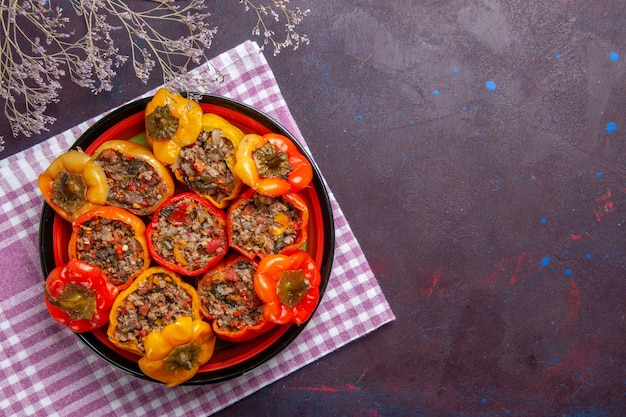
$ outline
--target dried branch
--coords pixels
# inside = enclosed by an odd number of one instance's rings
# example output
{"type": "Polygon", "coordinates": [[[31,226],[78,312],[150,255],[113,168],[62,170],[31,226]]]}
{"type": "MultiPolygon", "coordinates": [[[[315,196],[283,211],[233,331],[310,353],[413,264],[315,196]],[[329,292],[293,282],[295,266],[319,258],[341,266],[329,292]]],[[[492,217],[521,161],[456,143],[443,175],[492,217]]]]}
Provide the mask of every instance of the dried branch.
{"type": "MultiPolygon", "coordinates": [[[[130,61],[138,79],[146,84],[154,69],[159,70],[166,85],[181,91],[205,91],[216,79],[206,78],[194,78],[189,72],[190,68],[208,61],[206,54],[218,29],[209,22],[211,16],[204,0],[133,2],[126,0],[0,0],[2,23],[0,30],[0,97],[4,105],[3,110],[14,137],[20,134],[28,137],[46,130],[46,126],[56,121],[46,114],[48,104],[58,102],[58,93],[66,76],[78,85],[89,89],[95,94],[112,89],[117,69],[130,61]],[[51,6],[55,1],[66,6],[73,12],[71,22],[60,6],[51,6]],[[168,27],[168,33],[177,33],[176,37],[165,36],[157,27],[168,27]],[[125,51],[129,56],[119,51],[118,44],[129,45],[125,51]]],[[[240,0],[246,10],[254,10],[258,18],[253,34],[264,37],[262,48],[271,43],[276,55],[281,49],[291,46],[295,51],[300,44],[309,42],[307,37],[296,33],[295,28],[310,11],[287,7],[288,0],[269,0],[269,5],[257,5],[255,0],[240,0]],[[279,42],[274,40],[275,33],[271,26],[284,20],[285,41],[279,42]]]]}
{"type": "Polygon", "coordinates": [[[291,47],[294,51],[302,44],[309,44],[309,39],[307,35],[301,35],[296,32],[296,28],[310,12],[310,9],[302,10],[298,7],[291,9],[288,6],[289,0],[271,0],[271,4],[258,4],[252,0],[240,0],[246,12],[253,11],[257,17],[257,21],[251,33],[257,36],[263,36],[262,50],[271,43],[274,55],[276,55],[284,48],[291,47]],[[274,37],[276,33],[272,28],[278,23],[284,21],[285,40],[281,41],[276,41],[274,37]]]}

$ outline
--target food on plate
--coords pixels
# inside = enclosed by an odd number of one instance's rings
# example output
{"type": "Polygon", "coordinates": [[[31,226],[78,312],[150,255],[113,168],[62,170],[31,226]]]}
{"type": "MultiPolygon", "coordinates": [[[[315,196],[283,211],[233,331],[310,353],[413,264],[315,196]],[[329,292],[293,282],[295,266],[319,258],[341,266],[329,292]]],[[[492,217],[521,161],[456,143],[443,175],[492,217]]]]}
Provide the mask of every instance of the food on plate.
{"type": "Polygon", "coordinates": [[[147,103],[145,111],[146,137],[147,141],[150,145],[155,156],[161,163],[168,166],[175,162],[182,148],[195,142],[201,130],[203,110],[196,101],[183,97],[180,93],[174,92],[167,88],[159,88],[151,100],[147,103]]]}
{"type": "Polygon", "coordinates": [[[169,387],[178,385],[192,378],[198,371],[199,367],[209,361],[213,354],[216,340],[209,323],[187,316],[177,317],[175,322],[167,325],[161,330],[152,330],[144,339],[145,355],[137,362],[143,373],[152,378],[164,383],[169,387]]]}
{"type": "Polygon", "coordinates": [[[106,204],[124,208],[139,216],[152,214],[161,203],[174,194],[175,186],[171,172],[155,158],[150,149],[135,142],[124,140],[111,140],[100,145],[92,157],[93,161],[101,167],[107,177],[108,193],[106,204]]]}
{"type": "MultiPolygon", "coordinates": [[[[97,345],[95,351],[117,362],[118,354],[129,360],[121,365],[132,373],[140,372],[171,387],[191,381],[203,383],[217,369],[242,369],[256,363],[258,352],[273,352],[269,345],[282,348],[289,332],[309,319],[320,300],[320,271],[303,249],[319,254],[319,242],[307,242],[309,231],[309,206],[313,166],[296,142],[287,136],[266,132],[275,125],[225,105],[223,112],[209,100],[201,103],[163,87],[141,107],[128,107],[130,117],[106,122],[76,143],[88,148],[69,151],[55,160],[37,182],[47,202],[45,222],[55,209],[52,225],[52,254],[42,253],[42,266],[51,270],[44,291],[45,302],[53,318],[76,332],[91,332],[104,346],[101,352],[97,345]],[[194,379],[197,372],[208,374],[194,379]],[[217,347],[218,355],[211,360],[217,347]]],[[[78,336],[89,345],[91,336],[78,336]]],[[[315,224],[324,220],[315,214],[315,224]]]]}
{"type": "Polygon", "coordinates": [[[302,197],[296,193],[289,193],[279,197],[271,197],[260,194],[251,188],[241,194],[229,207],[227,217],[227,223],[230,246],[250,258],[264,257],[273,254],[292,251],[298,249],[306,242],[308,219],[309,215],[306,203],[302,197]]]}
{"type": "Polygon", "coordinates": [[[47,169],[38,177],[38,186],[45,200],[56,213],[66,220],[70,222],[81,214],[91,209],[105,204],[108,193],[107,179],[103,170],[91,161],[91,156],[79,150],[71,150],[55,158],[47,169]]]}
{"type": "Polygon", "coordinates": [[[274,327],[274,323],[263,319],[263,304],[254,290],[254,276],[257,267],[257,263],[242,255],[234,255],[229,257],[219,265],[206,273],[198,283],[197,289],[200,301],[201,312],[212,324],[213,330],[218,338],[232,342],[242,342],[250,340],[266,332],[274,327]]]}
{"type": "Polygon", "coordinates": [[[150,258],[145,234],[146,228],[142,220],[137,216],[122,208],[111,206],[103,206],[91,210],[76,218],[72,224],[72,232],[68,246],[68,254],[70,259],[77,259],[100,268],[112,283],[121,289],[128,287],[135,278],[150,266],[150,258]]]}
{"type": "Polygon", "coordinates": [[[110,341],[116,346],[133,353],[140,355],[144,355],[144,347],[143,338],[153,331],[159,331],[169,324],[174,323],[178,317],[184,316],[199,320],[201,316],[198,296],[195,288],[185,282],[175,273],[159,266],[147,268],[127,289],[120,293],[111,309],[107,334],[110,341]]]}
{"type": "Polygon", "coordinates": [[[191,192],[184,192],[168,199],[157,209],[147,228],[148,247],[152,257],[157,263],[173,271],[186,276],[200,275],[221,261],[228,251],[228,239],[226,235],[226,220],[224,212],[199,195],[191,192]]]}
{"type": "Polygon", "coordinates": [[[285,136],[275,133],[270,133],[265,135],[249,134],[245,135],[237,148],[234,172],[244,183],[261,194],[276,197],[287,193],[300,191],[309,185],[312,179],[312,166],[308,160],[291,140],[285,136]]]}
{"type": "Polygon", "coordinates": [[[243,183],[231,172],[234,165],[235,151],[236,147],[244,135],[242,131],[218,115],[207,113],[202,117],[202,130],[194,143],[184,147],[180,152],[177,159],[171,167],[178,181],[186,185],[193,191],[207,199],[219,208],[225,208],[231,200],[235,198],[242,189],[243,183]]]}
{"type": "Polygon", "coordinates": [[[321,283],[321,278],[318,266],[307,252],[300,250],[287,255],[283,254],[270,255],[261,260],[254,279],[254,288],[260,299],[264,302],[263,313],[265,319],[278,324],[293,322],[299,325],[303,323],[311,316],[319,301],[320,295],[319,287],[321,283]]]}
{"type": "Polygon", "coordinates": [[[108,322],[110,309],[119,292],[118,288],[111,284],[104,273],[98,268],[78,260],[71,260],[66,264],[54,268],[48,276],[44,285],[44,297],[45,303],[53,319],[75,332],[87,332],[103,326],[108,322]]]}

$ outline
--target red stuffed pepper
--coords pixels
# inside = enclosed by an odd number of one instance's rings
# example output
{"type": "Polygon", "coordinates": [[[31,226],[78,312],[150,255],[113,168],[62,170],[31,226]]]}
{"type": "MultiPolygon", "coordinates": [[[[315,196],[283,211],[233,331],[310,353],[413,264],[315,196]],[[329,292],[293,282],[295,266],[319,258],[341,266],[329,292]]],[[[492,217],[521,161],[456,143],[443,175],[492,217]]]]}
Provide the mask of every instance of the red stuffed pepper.
{"type": "Polygon", "coordinates": [[[280,254],[267,256],[260,261],[254,280],[254,288],[259,297],[264,303],[263,313],[266,320],[279,324],[292,322],[299,325],[303,323],[311,316],[319,301],[320,295],[319,287],[321,283],[321,276],[317,265],[306,251],[296,251],[290,255],[280,254]]]}
{"type": "Polygon", "coordinates": [[[105,325],[108,321],[111,308],[119,292],[118,288],[109,282],[105,274],[97,267],[78,260],[70,260],[67,264],[57,267],[50,272],[44,285],[45,303],[52,317],[58,322],[69,327],[73,332],[87,332],[105,325]]]}
{"type": "Polygon", "coordinates": [[[263,314],[263,304],[254,290],[254,277],[257,267],[257,263],[242,255],[232,255],[215,268],[207,272],[198,283],[197,288],[202,313],[212,324],[214,333],[221,339],[233,342],[242,342],[250,340],[266,332],[274,327],[274,323],[264,319],[263,314]]]}
{"type": "Polygon", "coordinates": [[[282,135],[274,133],[270,133],[262,136],[254,134],[245,135],[236,150],[236,163],[233,171],[243,182],[261,194],[275,197],[290,192],[297,192],[308,186],[312,180],[313,170],[310,162],[290,139],[282,135]]]}
{"type": "Polygon", "coordinates": [[[187,192],[177,195],[165,201],[157,210],[147,228],[148,248],[153,259],[162,266],[174,272],[187,276],[201,275],[220,262],[228,252],[228,239],[226,235],[226,216],[224,212],[202,197],[192,192],[187,192]]]}
{"type": "Polygon", "coordinates": [[[269,197],[261,194],[252,189],[248,189],[237,198],[229,207],[227,218],[227,222],[231,247],[252,259],[278,253],[287,253],[302,247],[306,241],[309,214],[307,204],[298,193],[291,193],[278,197],[269,197]]]}

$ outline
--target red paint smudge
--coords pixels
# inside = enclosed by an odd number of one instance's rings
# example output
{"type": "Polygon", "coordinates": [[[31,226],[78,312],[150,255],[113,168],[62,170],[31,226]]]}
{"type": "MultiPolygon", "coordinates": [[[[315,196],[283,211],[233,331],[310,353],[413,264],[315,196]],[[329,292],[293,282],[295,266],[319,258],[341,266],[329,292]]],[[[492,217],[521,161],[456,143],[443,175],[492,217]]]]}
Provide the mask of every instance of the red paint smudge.
{"type": "Polygon", "coordinates": [[[491,284],[495,283],[500,274],[501,271],[497,271],[493,270],[495,271],[490,271],[482,280],[486,283],[491,284]]]}
{"type": "Polygon", "coordinates": [[[580,309],[580,291],[575,281],[572,279],[570,282],[570,287],[567,293],[567,303],[568,309],[566,319],[567,324],[571,325],[575,322],[578,317],[580,309]]]}
{"type": "Polygon", "coordinates": [[[518,283],[526,274],[530,274],[530,269],[533,263],[533,257],[536,255],[533,250],[532,253],[524,252],[517,255],[508,257],[501,260],[496,264],[495,269],[491,271],[486,275],[481,278],[481,282],[488,284],[494,284],[500,281],[506,280],[506,282],[511,285],[518,283]]]}
{"type": "Polygon", "coordinates": [[[302,387],[302,389],[313,392],[320,392],[333,393],[333,394],[341,392],[360,392],[360,389],[351,384],[349,384],[344,387],[343,386],[335,387],[324,386],[318,387],[302,387]]]}
{"type": "Polygon", "coordinates": [[[518,282],[519,274],[523,265],[523,263],[526,257],[526,253],[522,252],[518,257],[516,265],[509,282],[512,285],[518,282]]]}
{"type": "Polygon", "coordinates": [[[561,361],[553,366],[548,367],[546,375],[547,383],[552,378],[557,378],[560,380],[566,379],[575,384],[582,384],[585,378],[590,376],[589,370],[594,368],[596,363],[595,352],[595,348],[589,345],[582,344],[578,344],[567,351],[564,355],[561,361]]]}
{"type": "Polygon", "coordinates": [[[581,235],[572,233],[570,236],[572,241],[579,241],[583,239],[583,235],[582,237],[581,235]]]}
{"type": "Polygon", "coordinates": [[[434,275],[433,280],[431,285],[426,292],[427,297],[427,301],[431,296],[432,294],[434,289],[437,285],[442,274],[442,270],[436,270],[434,275]]]}
{"type": "Polygon", "coordinates": [[[384,259],[369,263],[370,267],[374,273],[375,275],[379,273],[384,270],[388,265],[389,263],[387,259],[384,259]]]}
{"type": "Polygon", "coordinates": [[[594,212],[597,221],[601,221],[604,216],[614,210],[614,202],[610,199],[612,194],[610,188],[607,188],[607,191],[600,197],[597,200],[600,204],[598,208],[594,212]]]}
{"type": "Polygon", "coordinates": [[[598,202],[601,202],[610,199],[610,198],[612,194],[610,188],[607,188],[607,190],[602,196],[597,199],[598,202]]]}

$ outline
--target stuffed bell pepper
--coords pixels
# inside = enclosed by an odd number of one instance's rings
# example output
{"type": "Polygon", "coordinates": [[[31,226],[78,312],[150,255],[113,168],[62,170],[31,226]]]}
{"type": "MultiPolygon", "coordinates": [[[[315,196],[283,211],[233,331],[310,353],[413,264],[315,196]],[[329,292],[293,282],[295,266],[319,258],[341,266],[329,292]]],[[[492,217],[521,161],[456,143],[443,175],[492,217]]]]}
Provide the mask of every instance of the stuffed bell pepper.
{"type": "Polygon", "coordinates": [[[106,276],[99,268],[77,260],[70,260],[67,264],[54,268],[48,276],[44,285],[44,296],[45,303],[53,319],[62,324],[68,326],[73,332],[87,332],[105,325],[108,321],[111,308],[118,294],[118,288],[109,282],[106,276]]]}
{"type": "Polygon", "coordinates": [[[103,206],[89,211],[76,218],[72,225],[72,232],[68,246],[68,254],[70,259],[77,259],[98,267],[104,272],[112,283],[121,289],[128,287],[135,278],[150,266],[150,258],[145,234],[146,228],[142,220],[137,216],[122,208],[111,206],[103,206]]]}
{"type": "Polygon", "coordinates": [[[139,216],[152,214],[161,203],[174,194],[175,187],[173,178],[169,170],[155,158],[150,149],[135,142],[124,140],[112,140],[104,143],[94,152],[93,161],[101,167],[106,175],[109,190],[106,204],[123,208],[139,216]]]}
{"type": "Polygon", "coordinates": [[[175,322],[177,318],[185,316],[195,319],[201,319],[199,299],[195,288],[183,281],[177,274],[159,266],[149,268],[145,271],[126,289],[120,293],[111,309],[107,334],[111,343],[118,347],[138,355],[143,355],[145,351],[144,344],[144,339],[151,331],[160,331],[166,326],[175,322]]]}
{"type": "Polygon", "coordinates": [[[232,173],[235,162],[235,150],[244,135],[241,130],[216,114],[207,113],[202,116],[202,131],[194,143],[182,149],[176,161],[171,167],[178,181],[188,186],[191,190],[204,197],[219,208],[225,208],[229,202],[237,196],[243,187],[243,182],[232,173]]]}
{"type": "Polygon", "coordinates": [[[83,213],[91,209],[104,205],[108,195],[108,188],[106,175],[100,167],[92,161],[89,155],[79,150],[71,150],[56,158],[50,165],[38,178],[38,186],[45,200],[58,215],[70,222],[83,213]]]}
{"type": "Polygon", "coordinates": [[[263,318],[263,304],[254,290],[254,276],[256,272],[257,263],[242,255],[233,254],[216,267],[206,273],[198,283],[197,288],[203,314],[212,324],[213,330],[218,338],[232,342],[242,342],[250,340],[266,332],[274,327],[274,323],[263,318]]]}
{"type": "Polygon", "coordinates": [[[201,130],[203,110],[198,103],[166,88],[159,88],[153,98],[147,103],[145,111],[146,137],[156,158],[167,167],[175,162],[182,148],[195,142],[201,130]]]}
{"type": "Polygon", "coordinates": [[[266,320],[279,324],[285,324],[291,322],[300,325],[310,318],[319,301],[321,278],[318,266],[306,251],[297,251],[289,255],[282,254],[272,255],[264,258],[260,261],[254,281],[254,287],[257,294],[264,303],[263,313],[266,320]]]}
{"type": "Polygon", "coordinates": [[[228,251],[228,239],[226,233],[226,220],[224,212],[199,195],[191,192],[178,194],[164,202],[157,210],[147,228],[148,248],[153,259],[162,266],[186,276],[193,276],[202,274],[222,260],[228,251]]]}
{"type": "Polygon", "coordinates": [[[244,183],[261,194],[276,197],[287,193],[300,191],[310,184],[313,172],[310,162],[290,139],[280,134],[271,133],[264,135],[251,134],[245,135],[237,148],[234,172],[244,183]]]}
{"type": "Polygon", "coordinates": [[[303,246],[306,241],[309,214],[307,204],[298,193],[291,193],[278,197],[269,197],[258,193],[252,189],[248,189],[239,196],[229,207],[227,217],[228,233],[231,247],[252,259],[265,257],[271,254],[290,252],[303,246]]]}
{"type": "Polygon", "coordinates": [[[139,360],[138,364],[143,373],[152,378],[164,383],[169,387],[178,385],[192,378],[203,364],[209,361],[213,354],[216,340],[210,325],[206,322],[186,316],[177,317],[175,322],[167,325],[161,330],[153,330],[143,340],[145,352],[144,356],[139,360]]]}

